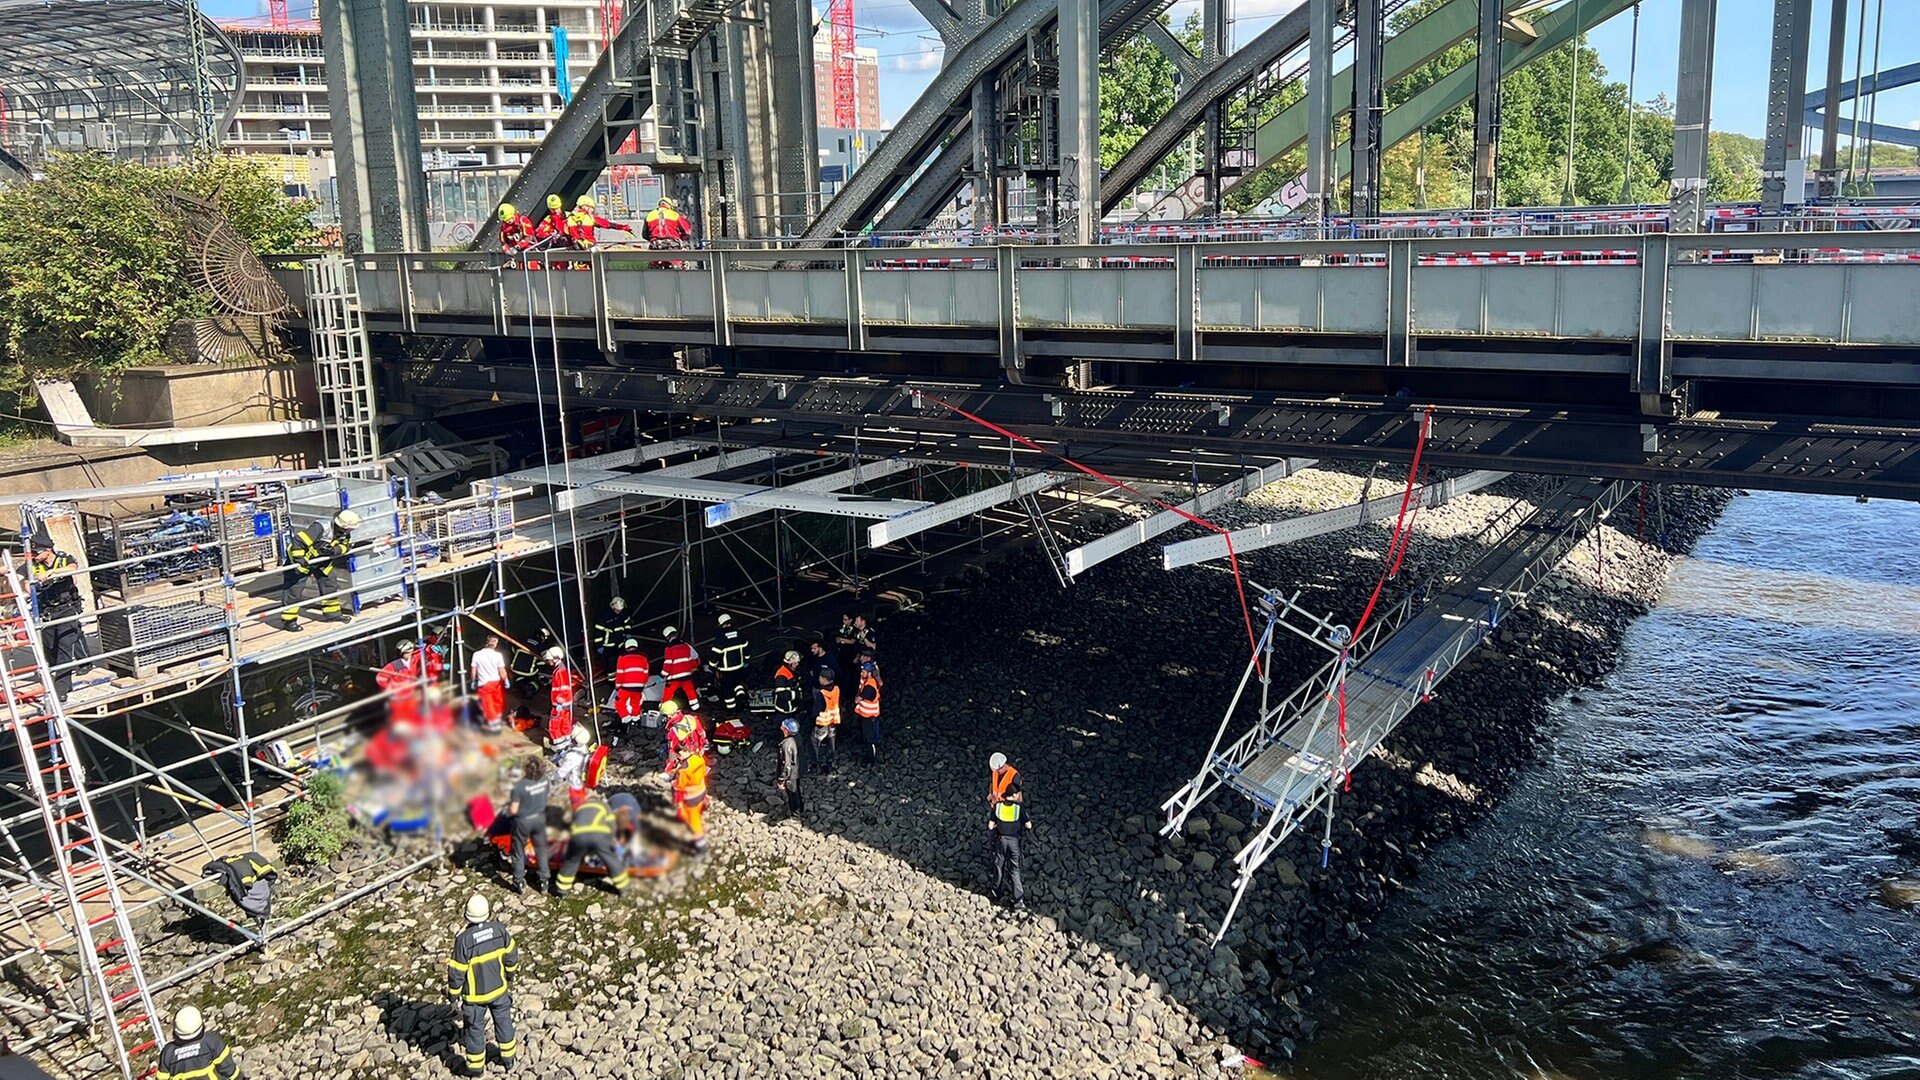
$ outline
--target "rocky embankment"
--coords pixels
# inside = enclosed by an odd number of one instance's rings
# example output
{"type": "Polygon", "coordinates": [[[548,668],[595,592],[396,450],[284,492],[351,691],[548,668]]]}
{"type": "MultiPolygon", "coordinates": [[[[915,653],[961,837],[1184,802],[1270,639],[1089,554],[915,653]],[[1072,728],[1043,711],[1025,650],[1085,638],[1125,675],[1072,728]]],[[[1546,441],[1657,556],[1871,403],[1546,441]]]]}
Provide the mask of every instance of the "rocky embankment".
{"type": "MultiPolygon", "coordinates": [[[[889,734],[882,765],[848,764],[830,782],[808,778],[805,822],[788,820],[771,797],[772,745],[719,762],[712,857],[616,898],[592,887],[565,899],[510,899],[497,863],[483,859],[411,882],[280,944],[269,962],[238,961],[166,1002],[202,1001],[241,1046],[249,1077],[445,1075],[456,1021],[440,987],[442,959],[471,888],[498,898],[528,957],[516,997],[524,1074],[544,1077],[873,1076],[1215,1076],[1237,1052],[1280,1063],[1299,1038],[1315,969],[1364,936],[1372,916],[1419,874],[1422,852],[1475,818],[1532,751],[1551,700],[1607,671],[1623,627],[1659,594],[1671,556],[1634,538],[1643,517],[1631,499],[1598,544],[1581,544],[1539,595],[1352,776],[1323,870],[1316,837],[1298,839],[1262,874],[1221,948],[1209,945],[1230,894],[1232,854],[1249,835],[1247,803],[1217,797],[1178,839],[1157,837],[1160,803],[1196,770],[1247,657],[1232,578],[1214,570],[1161,571],[1152,545],[1062,591],[1032,555],[978,570],[882,625],[889,734]],[[1035,828],[1027,848],[1028,914],[1014,916],[987,898],[984,799],[987,755],[1000,750],[1024,771],[1035,828]]],[[[1352,621],[1379,571],[1385,524],[1245,558],[1246,576],[1352,621]]],[[[1419,515],[1408,573],[1450,563],[1486,520],[1552,481],[1518,480],[1419,515]]],[[[1350,502],[1364,483],[1358,476],[1311,471],[1233,513],[1239,518],[1289,516],[1350,502]]],[[[1673,492],[1645,509],[1644,530],[1684,550],[1724,504],[1714,493],[1673,492]]],[[[1288,639],[1276,659],[1275,688],[1284,692],[1318,662],[1313,645],[1288,639]]],[[[652,776],[637,783],[664,819],[665,786],[652,776]]]]}

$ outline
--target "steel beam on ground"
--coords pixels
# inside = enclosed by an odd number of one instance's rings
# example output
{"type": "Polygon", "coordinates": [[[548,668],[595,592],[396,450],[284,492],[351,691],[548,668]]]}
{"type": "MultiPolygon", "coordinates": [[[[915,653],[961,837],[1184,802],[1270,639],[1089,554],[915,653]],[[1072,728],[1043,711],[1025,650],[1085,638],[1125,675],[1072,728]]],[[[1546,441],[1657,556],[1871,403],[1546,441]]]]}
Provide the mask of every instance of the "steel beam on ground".
{"type": "MultiPolygon", "coordinates": [[[[1341,508],[1231,532],[1232,549],[1236,555],[1356,527],[1376,519],[1376,515],[1397,512],[1405,493],[1397,493],[1341,508]]],[[[1416,487],[1413,500],[1423,508],[1442,503],[1453,497],[1486,487],[1510,475],[1506,472],[1482,470],[1416,487]]],[[[1169,570],[1228,556],[1228,536],[1213,535],[1166,546],[1163,550],[1163,568],[1169,570]]]]}
{"type": "Polygon", "coordinates": [[[1313,459],[1288,459],[1249,472],[1238,479],[1205,492],[1178,505],[1175,510],[1165,510],[1068,551],[1064,558],[1069,577],[1075,577],[1093,567],[1189,522],[1187,515],[1201,515],[1283,479],[1316,463],[1313,459]]]}
{"type": "MultiPolygon", "coordinates": [[[[781,492],[825,493],[838,491],[910,470],[917,462],[903,457],[863,463],[850,469],[804,480],[776,489],[781,492]]],[[[705,513],[708,527],[735,522],[778,508],[760,496],[750,495],[709,506],[705,513]]]]}
{"type": "Polygon", "coordinates": [[[596,490],[651,497],[685,499],[702,502],[722,502],[755,496],[757,503],[768,508],[827,515],[872,518],[893,518],[934,505],[925,501],[884,499],[822,493],[795,492],[790,489],[767,488],[746,484],[694,478],[672,478],[649,474],[598,481],[591,486],[596,490]]]}
{"type": "Polygon", "coordinates": [[[1683,0],[1682,7],[1672,166],[1671,231],[1678,233],[1696,233],[1703,228],[1706,193],[1717,0],[1683,0]]]}
{"type": "Polygon", "coordinates": [[[1062,484],[1069,478],[1063,474],[1040,472],[1021,477],[1017,480],[942,503],[929,505],[903,516],[879,522],[868,528],[869,547],[878,548],[907,537],[1062,484]]]}

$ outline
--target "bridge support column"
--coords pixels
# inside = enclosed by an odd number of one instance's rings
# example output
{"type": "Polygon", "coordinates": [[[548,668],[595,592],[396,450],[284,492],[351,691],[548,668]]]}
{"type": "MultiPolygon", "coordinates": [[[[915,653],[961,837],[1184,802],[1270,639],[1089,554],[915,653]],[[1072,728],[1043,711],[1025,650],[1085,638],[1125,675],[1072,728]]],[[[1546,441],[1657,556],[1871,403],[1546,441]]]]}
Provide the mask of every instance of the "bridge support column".
{"type": "Polygon", "coordinates": [[[1413,361],[1414,337],[1412,326],[1413,314],[1411,291],[1411,272],[1414,260],[1414,249],[1408,241],[1390,241],[1388,246],[1387,317],[1385,339],[1385,363],[1390,367],[1409,367],[1413,361]]]}
{"type": "Polygon", "coordinates": [[[1381,124],[1383,110],[1381,0],[1354,0],[1354,51],[1352,93],[1351,179],[1352,189],[1351,212],[1356,220],[1370,220],[1378,216],[1381,124]]]}
{"type": "Polygon", "coordinates": [[[1837,198],[1840,193],[1840,179],[1836,159],[1840,114],[1839,106],[1846,49],[1848,4],[1843,2],[1832,3],[1827,60],[1825,107],[1822,118],[1821,153],[1818,174],[1818,198],[1825,201],[1837,198]]]}
{"type": "Polygon", "coordinates": [[[328,101],[333,120],[334,146],[344,250],[350,254],[362,252],[420,251],[429,250],[424,176],[419,137],[407,6],[372,0],[319,0],[318,11],[329,78],[328,101]]]}
{"type": "Polygon", "coordinates": [[[1695,233],[1702,230],[1707,192],[1707,147],[1710,122],[1717,0],[1683,0],[1682,8],[1671,195],[1672,232],[1695,233]]]}
{"type": "Polygon", "coordinates": [[[1061,0],[1058,9],[1059,79],[1059,225],[1062,242],[1069,244],[1096,244],[1100,217],[1099,94],[1099,0],[1061,0]]]}
{"type": "Polygon", "coordinates": [[[812,50],[812,9],[808,0],[768,0],[769,44],[775,148],[778,176],[777,234],[798,236],[818,211],[818,134],[812,50]]]}
{"type": "Polygon", "coordinates": [[[1324,222],[1333,187],[1332,169],[1333,159],[1332,43],[1335,0],[1309,0],[1309,21],[1307,154],[1306,165],[1307,205],[1310,217],[1317,222],[1324,222]]]}
{"type": "Polygon", "coordinates": [[[998,195],[998,165],[1000,123],[997,88],[991,78],[984,78],[973,88],[971,102],[972,119],[969,137],[971,141],[971,182],[973,197],[973,224],[975,229],[997,229],[1004,219],[998,195]]]}
{"type": "MultiPolygon", "coordinates": [[[[1203,148],[1204,158],[1200,165],[1205,177],[1204,212],[1218,215],[1222,208],[1222,168],[1225,145],[1225,118],[1222,104],[1216,103],[1206,111],[1203,148]]],[[[1202,47],[1200,60],[1202,71],[1210,70],[1219,63],[1229,50],[1230,23],[1225,0],[1202,0],[1202,47]]]]}
{"type": "Polygon", "coordinates": [[[1496,201],[1496,174],[1501,84],[1501,23],[1504,16],[1504,0],[1479,0],[1476,45],[1475,142],[1472,185],[1472,209],[1479,211],[1491,211],[1496,201]]]}
{"type": "Polygon", "coordinates": [[[1804,117],[1812,0],[1775,0],[1765,152],[1762,176],[1762,211],[1767,214],[1779,214],[1785,205],[1805,202],[1804,117]]]}
{"type": "Polygon", "coordinates": [[[1642,238],[1639,255],[1641,278],[1639,325],[1634,348],[1633,372],[1630,389],[1639,396],[1642,414],[1650,416],[1671,416],[1676,412],[1672,397],[1671,350],[1666,337],[1668,309],[1668,270],[1671,259],[1671,239],[1665,234],[1648,234],[1642,238]]]}

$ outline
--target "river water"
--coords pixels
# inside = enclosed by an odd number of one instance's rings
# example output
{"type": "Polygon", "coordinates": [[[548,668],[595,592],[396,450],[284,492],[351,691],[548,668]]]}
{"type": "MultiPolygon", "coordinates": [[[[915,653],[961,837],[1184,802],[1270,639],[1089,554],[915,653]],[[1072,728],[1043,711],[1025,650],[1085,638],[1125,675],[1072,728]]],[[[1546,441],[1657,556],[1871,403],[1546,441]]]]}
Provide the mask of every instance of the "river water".
{"type": "Polygon", "coordinates": [[[1486,818],[1433,854],[1358,950],[1330,962],[1306,1012],[1317,1027],[1282,1074],[1300,1080],[1385,1080],[1389,1078],[1761,1078],[1920,1077],[1920,910],[1920,713],[1920,506],[1782,494],[1736,498],[1720,522],[1676,568],[1659,607],[1628,629],[1618,667],[1601,685],[1558,704],[1554,741],[1486,818]]]}

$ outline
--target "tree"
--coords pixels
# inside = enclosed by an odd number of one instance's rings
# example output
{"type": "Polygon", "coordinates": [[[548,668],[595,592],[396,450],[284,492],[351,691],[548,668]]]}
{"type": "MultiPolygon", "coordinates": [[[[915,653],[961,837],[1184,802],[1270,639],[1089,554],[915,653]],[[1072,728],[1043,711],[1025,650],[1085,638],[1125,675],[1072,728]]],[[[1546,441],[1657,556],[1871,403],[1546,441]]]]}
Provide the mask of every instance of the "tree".
{"type": "Polygon", "coordinates": [[[84,371],[105,372],[163,360],[162,342],[175,320],[205,315],[209,301],[181,269],[188,262],[184,225],[166,203],[167,193],[181,190],[215,199],[257,252],[286,251],[314,238],[310,203],[287,200],[274,180],[255,164],[232,158],[207,158],[180,166],[152,167],[84,153],[51,158],[43,177],[0,189],[0,269],[0,391],[30,399],[33,379],[84,371]]]}

